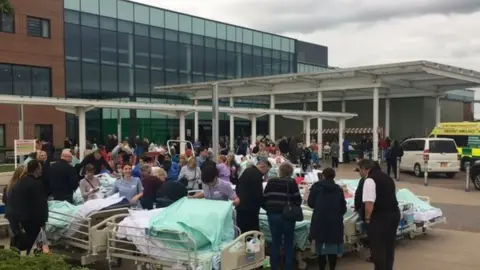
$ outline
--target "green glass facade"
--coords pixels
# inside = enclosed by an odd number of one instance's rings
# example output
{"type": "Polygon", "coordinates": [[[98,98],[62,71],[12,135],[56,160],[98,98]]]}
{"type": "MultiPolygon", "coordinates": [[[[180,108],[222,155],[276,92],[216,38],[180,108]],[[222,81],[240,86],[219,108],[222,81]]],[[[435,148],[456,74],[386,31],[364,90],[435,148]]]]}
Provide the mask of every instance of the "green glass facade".
{"type": "MultiPolygon", "coordinates": [[[[294,39],[191,16],[171,11],[122,0],[65,0],[64,5],[66,80],[66,96],[76,98],[109,99],[144,102],[178,104],[192,104],[191,100],[155,93],[152,88],[158,86],[280,74],[296,72],[297,68],[294,39]]],[[[159,142],[169,137],[178,136],[178,121],[156,112],[137,110],[121,111],[123,128],[122,136],[144,136],[159,142]]],[[[87,114],[87,138],[100,140],[108,134],[117,133],[117,111],[112,109],[93,110],[87,114]]],[[[77,133],[75,116],[67,116],[67,134],[75,138],[77,133]]],[[[247,107],[268,107],[268,105],[248,102],[239,102],[234,106],[247,107]]],[[[193,114],[187,118],[186,128],[193,131],[193,114]]],[[[211,120],[210,114],[200,113],[200,122],[211,120]]],[[[266,125],[266,119],[261,119],[258,125],[259,133],[266,125]]],[[[228,133],[228,123],[225,129],[221,123],[221,133],[228,133]]],[[[239,128],[238,132],[248,134],[247,130],[239,128]]],[[[227,115],[222,115],[220,120],[228,120],[227,115]]],[[[239,127],[246,126],[237,120],[239,127]]]]}

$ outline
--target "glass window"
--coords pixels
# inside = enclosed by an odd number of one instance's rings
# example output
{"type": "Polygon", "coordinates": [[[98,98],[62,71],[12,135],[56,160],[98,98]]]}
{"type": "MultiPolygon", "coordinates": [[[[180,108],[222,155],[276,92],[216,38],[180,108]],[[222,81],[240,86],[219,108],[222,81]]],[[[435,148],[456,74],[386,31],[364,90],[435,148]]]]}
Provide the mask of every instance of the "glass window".
{"type": "Polygon", "coordinates": [[[148,37],[149,35],[149,27],[146,25],[136,23],[134,26],[135,30],[135,35],[139,35],[148,37]]]}
{"type": "Polygon", "coordinates": [[[202,74],[203,76],[204,69],[204,65],[205,61],[204,60],[205,58],[204,47],[198,46],[192,46],[192,69],[194,74],[202,74]]]}
{"type": "Polygon", "coordinates": [[[235,36],[236,38],[235,31],[235,27],[230,25],[227,25],[226,28],[226,39],[229,41],[235,41],[235,36]]]}
{"type": "Polygon", "coordinates": [[[150,13],[149,11],[149,7],[144,5],[139,4],[135,4],[134,7],[134,21],[138,23],[147,24],[151,23],[150,22],[150,18],[149,17],[150,13]]]}
{"type": "Polygon", "coordinates": [[[88,26],[97,28],[99,25],[99,16],[86,13],[81,13],[81,24],[85,26],[88,26]]]}
{"type": "Polygon", "coordinates": [[[69,59],[73,59],[77,60],[80,59],[81,53],[81,45],[80,26],[78,25],[66,23],[65,26],[65,50],[66,58],[69,59]]]}
{"type": "Polygon", "coordinates": [[[207,37],[205,37],[205,46],[211,48],[216,48],[216,39],[207,37]]]}
{"type": "Polygon", "coordinates": [[[48,68],[42,68],[32,67],[32,95],[35,96],[50,97],[52,96],[51,85],[51,78],[50,69],[48,68]]]}
{"type": "Polygon", "coordinates": [[[72,61],[67,61],[66,64],[66,93],[67,97],[81,97],[82,90],[81,73],[81,64],[80,62],[72,61]]]}
{"type": "Polygon", "coordinates": [[[253,61],[254,70],[253,71],[253,76],[256,77],[262,76],[263,66],[262,67],[263,61],[262,56],[261,56],[254,54],[253,61]]]}
{"type": "Polygon", "coordinates": [[[246,54],[252,54],[253,52],[253,47],[249,45],[243,45],[243,53],[246,54]]]}
{"type": "Polygon", "coordinates": [[[211,21],[207,20],[206,19],[205,26],[205,35],[209,37],[216,38],[217,36],[217,29],[216,22],[211,21]]]}
{"type": "Polygon", "coordinates": [[[217,49],[223,50],[226,50],[226,42],[225,40],[217,39],[217,47],[216,45],[217,49]]]}
{"type": "Polygon", "coordinates": [[[291,39],[290,40],[290,52],[293,53],[295,52],[295,40],[291,39]]]}
{"type": "Polygon", "coordinates": [[[179,67],[180,71],[185,73],[189,73],[191,72],[192,52],[191,46],[187,44],[180,44],[179,49],[179,67]]]}
{"type": "Polygon", "coordinates": [[[217,72],[216,71],[216,57],[217,59],[216,53],[216,49],[210,48],[205,48],[205,71],[206,75],[214,76],[217,72]]]}
{"type": "Polygon", "coordinates": [[[243,43],[252,45],[253,43],[253,32],[251,30],[247,29],[243,29],[243,43]]]}
{"type": "Polygon", "coordinates": [[[204,82],[205,80],[204,81],[204,76],[202,75],[196,75],[192,76],[192,83],[204,82]]]}
{"type": "Polygon", "coordinates": [[[34,125],[35,131],[35,137],[46,141],[53,142],[53,125],[51,124],[36,124],[34,125]]]}
{"type": "Polygon", "coordinates": [[[288,61],[289,59],[289,53],[287,52],[281,52],[281,59],[285,61],[288,61]]]}
{"type": "Polygon", "coordinates": [[[195,45],[200,46],[204,46],[204,37],[199,35],[192,35],[192,44],[195,45]]]}
{"type": "Polygon", "coordinates": [[[133,34],[133,23],[127,21],[119,20],[118,21],[118,31],[121,32],[126,33],[133,34]]]}
{"type": "Polygon", "coordinates": [[[179,19],[179,30],[183,32],[190,33],[192,33],[192,17],[187,15],[180,14],[179,19]]]}
{"type": "Polygon", "coordinates": [[[84,12],[95,14],[99,14],[99,0],[81,0],[80,7],[81,7],[81,11],[84,12]]]}
{"type": "Polygon", "coordinates": [[[253,44],[256,46],[262,47],[263,45],[263,37],[262,33],[255,31],[253,33],[253,44]]]}
{"type": "Polygon", "coordinates": [[[152,89],[159,86],[164,86],[165,84],[164,76],[164,72],[162,71],[151,70],[151,75],[152,89]]]}
{"type": "Polygon", "coordinates": [[[99,3],[99,9],[100,15],[109,17],[113,18],[117,18],[117,0],[100,0],[99,3]]]}
{"type": "Polygon", "coordinates": [[[178,76],[177,72],[173,72],[174,71],[170,72],[166,72],[165,74],[166,80],[166,85],[173,85],[178,84],[178,76]]]}
{"type": "Polygon", "coordinates": [[[226,40],[227,38],[227,26],[225,24],[221,23],[217,23],[217,38],[226,40]]]}
{"type": "Polygon", "coordinates": [[[145,69],[135,69],[135,94],[150,96],[151,91],[150,82],[150,74],[149,70],[145,69]]]}
{"type": "Polygon", "coordinates": [[[80,0],[64,0],[64,7],[65,9],[80,10],[80,0]]]}
{"type": "Polygon", "coordinates": [[[119,2],[118,0],[118,18],[123,20],[132,21],[134,20],[134,16],[133,11],[134,11],[133,4],[132,2],[128,2],[120,0],[119,2]]]}
{"type": "Polygon", "coordinates": [[[150,24],[153,26],[162,27],[162,29],[165,25],[165,13],[164,11],[157,8],[150,7],[150,24]]]}
{"type": "Polygon", "coordinates": [[[6,139],[5,132],[6,134],[5,128],[5,124],[1,124],[0,127],[0,147],[5,147],[6,143],[6,139]]]}
{"type": "Polygon", "coordinates": [[[83,61],[92,62],[97,62],[99,59],[99,29],[88,27],[82,26],[81,35],[82,35],[82,39],[81,43],[82,47],[82,57],[83,61]]]}
{"type": "Polygon", "coordinates": [[[226,65],[226,74],[228,78],[235,78],[236,72],[236,59],[235,52],[233,52],[227,51],[225,57],[227,58],[225,59],[226,65]]]}
{"type": "Polygon", "coordinates": [[[32,92],[31,75],[31,70],[30,68],[26,66],[22,66],[14,65],[13,67],[14,83],[14,89],[13,93],[14,95],[18,95],[31,96],[32,92]]]}
{"type": "MultiPolygon", "coordinates": [[[[80,13],[76,11],[66,10],[64,12],[64,22],[67,23],[79,24],[80,22],[80,13]]],[[[2,16],[0,13],[0,17],[2,16]]]]}
{"type": "Polygon", "coordinates": [[[117,66],[107,65],[102,65],[101,68],[101,87],[102,93],[107,93],[107,97],[108,95],[109,94],[118,93],[118,87],[117,66]]]}
{"type": "Polygon", "coordinates": [[[178,33],[177,31],[169,30],[167,29],[165,32],[165,39],[171,41],[176,41],[174,42],[178,41],[178,33]]]}
{"type": "Polygon", "coordinates": [[[165,55],[165,67],[166,69],[177,70],[178,68],[178,44],[177,42],[165,41],[165,50],[166,48],[165,55]]]}
{"type": "Polygon", "coordinates": [[[87,95],[96,94],[100,91],[100,69],[98,64],[83,63],[82,66],[82,77],[83,91],[83,95],[87,95]]]}
{"type": "Polygon", "coordinates": [[[164,40],[162,39],[156,39],[152,38],[150,39],[151,57],[151,68],[154,69],[163,69],[164,65],[164,40]]]}
{"type": "Polygon", "coordinates": [[[149,38],[147,37],[139,36],[135,36],[135,67],[148,68],[149,66],[150,51],[149,48],[149,38]]]}
{"type": "Polygon", "coordinates": [[[272,72],[271,63],[272,65],[272,59],[270,58],[263,57],[262,61],[264,62],[262,63],[263,69],[263,76],[266,76],[273,75],[272,72]]]}
{"type": "Polygon", "coordinates": [[[177,13],[166,11],[165,14],[165,28],[173,30],[179,30],[179,18],[178,13],[177,13]]]}
{"type": "Polygon", "coordinates": [[[242,57],[242,77],[252,77],[253,73],[253,62],[252,55],[243,54],[242,57]]]}
{"type": "Polygon", "coordinates": [[[102,17],[100,17],[100,28],[103,29],[115,31],[117,30],[117,20],[112,18],[102,17]]]}
{"type": "Polygon", "coordinates": [[[117,34],[118,42],[117,47],[118,45],[118,61],[120,65],[132,66],[133,64],[132,59],[133,61],[133,35],[119,32],[117,34]]]}
{"type": "Polygon", "coordinates": [[[236,42],[241,43],[243,43],[243,29],[238,27],[236,27],[236,42]]]}
{"type": "Polygon", "coordinates": [[[200,35],[204,36],[205,34],[205,20],[199,18],[195,18],[195,16],[192,21],[192,29],[194,34],[200,35]]]}
{"type": "Polygon", "coordinates": [[[226,78],[226,66],[227,62],[226,55],[226,51],[222,50],[217,50],[217,73],[218,77],[223,79],[226,78]]]}
{"type": "Polygon", "coordinates": [[[155,26],[150,26],[150,37],[155,38],[163,39],[164,37],[164,30],[163,28],[153,27],[155,26]]]}
{"type": "Polygon", "coordinates": [[[272,47],[272,35],[268,34],[263,34],[263,47],[265,47],[271,49],[272,47]]]}
{"type": "Polygon", "coordinates": [[[273,58],[275,59],[272,59],[272,66],[271,71],[272,75],[276,75],[281,73],[281,62],[278,57],[278,59],[273,58]]]}
{"type": "Polygon", "coordinates": [[[179,76],[179,83],[182,84],[187,84],[191,83],[191,76],[190,74],[180,73],[179,76]]]}
{"type": "Polygon", "coordinates": [[[187,33],[181,32],[179,32],[179,42],[187,44],[191,44],[192,35],[187,33]]]}
{"type": "Polygon", "coordinates": [[[290,62],[286,61],[282,61],[281,64],[281,74],[286,74],[290,72],[290,62]]]}
{"type": "Polygon", "coordinates": [[[0,94],[5,95],[11,95],[13,92],[13,81],[12,66],[7,64],[0,64],[0,94]]]}
{"type": "Polygon", "coordinates": [[[50,38],[50,20],[31,17],[27,17],[27,27],[28,35],[34,37],[50,38]]]}
{"type": "Polygon", "coordinates": [[[235,43],[230,41],[227,41],[226,44],[226,49],[229,51],[235,51],[235,43]]]}
{"type": "Polygon", "coordinates": [[[272,45],[273,49],[277,50],[281,50],[282,49],[281,38],[281,37],[274,35],[272,38],[272,45]]]}
{"type": "Polygon", "coordinates": [[[290,50],[290,42],[288,38],[281,38],[281,47],[282,45],[281,49],[282,51],[289,52],[290,50]]]}
{"type": "Polygon", "coordinates": [[[103,63],[116,64],[117,62],[117,32],[113,31],[105,30],[100,30],[101,48],[101,62],[103,63]]]}
{"type": "Polygon", "coordinates": [[[125,95],[133,95],[133,80],[134,78],[133,69],[128,67],[119,67],[118,73],[119,79],[118,78],[119,88],[119,93],[125,95]]]}

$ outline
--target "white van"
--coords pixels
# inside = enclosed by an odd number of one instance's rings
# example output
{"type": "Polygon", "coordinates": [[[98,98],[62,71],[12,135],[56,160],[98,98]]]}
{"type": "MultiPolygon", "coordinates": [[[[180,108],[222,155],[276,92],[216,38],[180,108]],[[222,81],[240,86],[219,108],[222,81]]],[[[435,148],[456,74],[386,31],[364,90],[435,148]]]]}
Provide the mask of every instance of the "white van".
{"type": "Polygon", "coordinates": [[[445,173],[450,178],[455,178],[456,173],[460,171],[460,161],[461,157],[458,152],[456,143],[453,139],[445,138],[413,138],[405,141],[401,144],[404,154],[401,159],[400,170],[403,171],[413,172],[418,177],[422,177],[425,170],[424,161],[424,157],[428,157],[428,173],[445,173]]]}

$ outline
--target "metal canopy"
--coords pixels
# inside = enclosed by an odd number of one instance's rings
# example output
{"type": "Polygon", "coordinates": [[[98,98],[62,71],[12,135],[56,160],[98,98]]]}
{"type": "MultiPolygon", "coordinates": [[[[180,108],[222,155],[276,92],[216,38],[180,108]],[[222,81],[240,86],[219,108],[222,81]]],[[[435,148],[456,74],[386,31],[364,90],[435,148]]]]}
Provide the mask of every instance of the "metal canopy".
{"type": "Polygon", "coordinates": [[[275,103],[291,103],[313,101],[317,102],[317,92],[323,92],[323,101],[360,100],[372,98],[372,88],[379,88],[379,98],[395,98],[444,95],[446,91],[480,86],[480,72],[460,68],[427,61],[408,62],[349,68],[343,68],[312,73],[300,73],[251,78],[169,86],[155,87],[154,89],[159,92],[187,96],[192,99],[212,99],[211,90],[214,84],[218,84],[219,90],[219,98],[230,98],[249,97],[249,99],[257,99],[269,102],[269,95],[275,95],[275,103]]]}
{"type": "MultiPolygon", "coordinates": [[[[126,102],[103,100],[73,99],[67,98],[31,97],[4,95],[0,95],[0,104],[35,105],[53,106],[60,110],[72,113],[71,108],[80,108],[88,110],[95,108],[128,109],[151,110],[158,111],[167,115],[182,113],[187,114],[195,112],[212,112],[212,106],[197,106],[189,105],[167,104],[132,102],[126,102]]],[[[237,116],[252,116],[256,117],[268,114],[273,115],[279,115],[287,117],[300,117],[306,119],[313,119],[320,118],[331,121],[337,121],[349,119],[358,116],[354,113],[326,112],[274,109],[252,108],[219,107],[219,111],[237,116]]]]}

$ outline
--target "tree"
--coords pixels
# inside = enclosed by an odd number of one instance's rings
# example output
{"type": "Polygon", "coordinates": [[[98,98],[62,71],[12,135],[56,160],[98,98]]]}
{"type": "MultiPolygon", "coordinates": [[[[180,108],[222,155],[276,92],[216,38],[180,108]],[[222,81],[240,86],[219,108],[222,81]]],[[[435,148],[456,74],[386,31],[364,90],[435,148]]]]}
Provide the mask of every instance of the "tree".
{"type": "Polygon", "coordinates": [[[0,0],[0,14],[4,14],[11,15],[11,17],[14,13],[14,8],[12,4],[11,4],[9,0],[0,0]]]}

